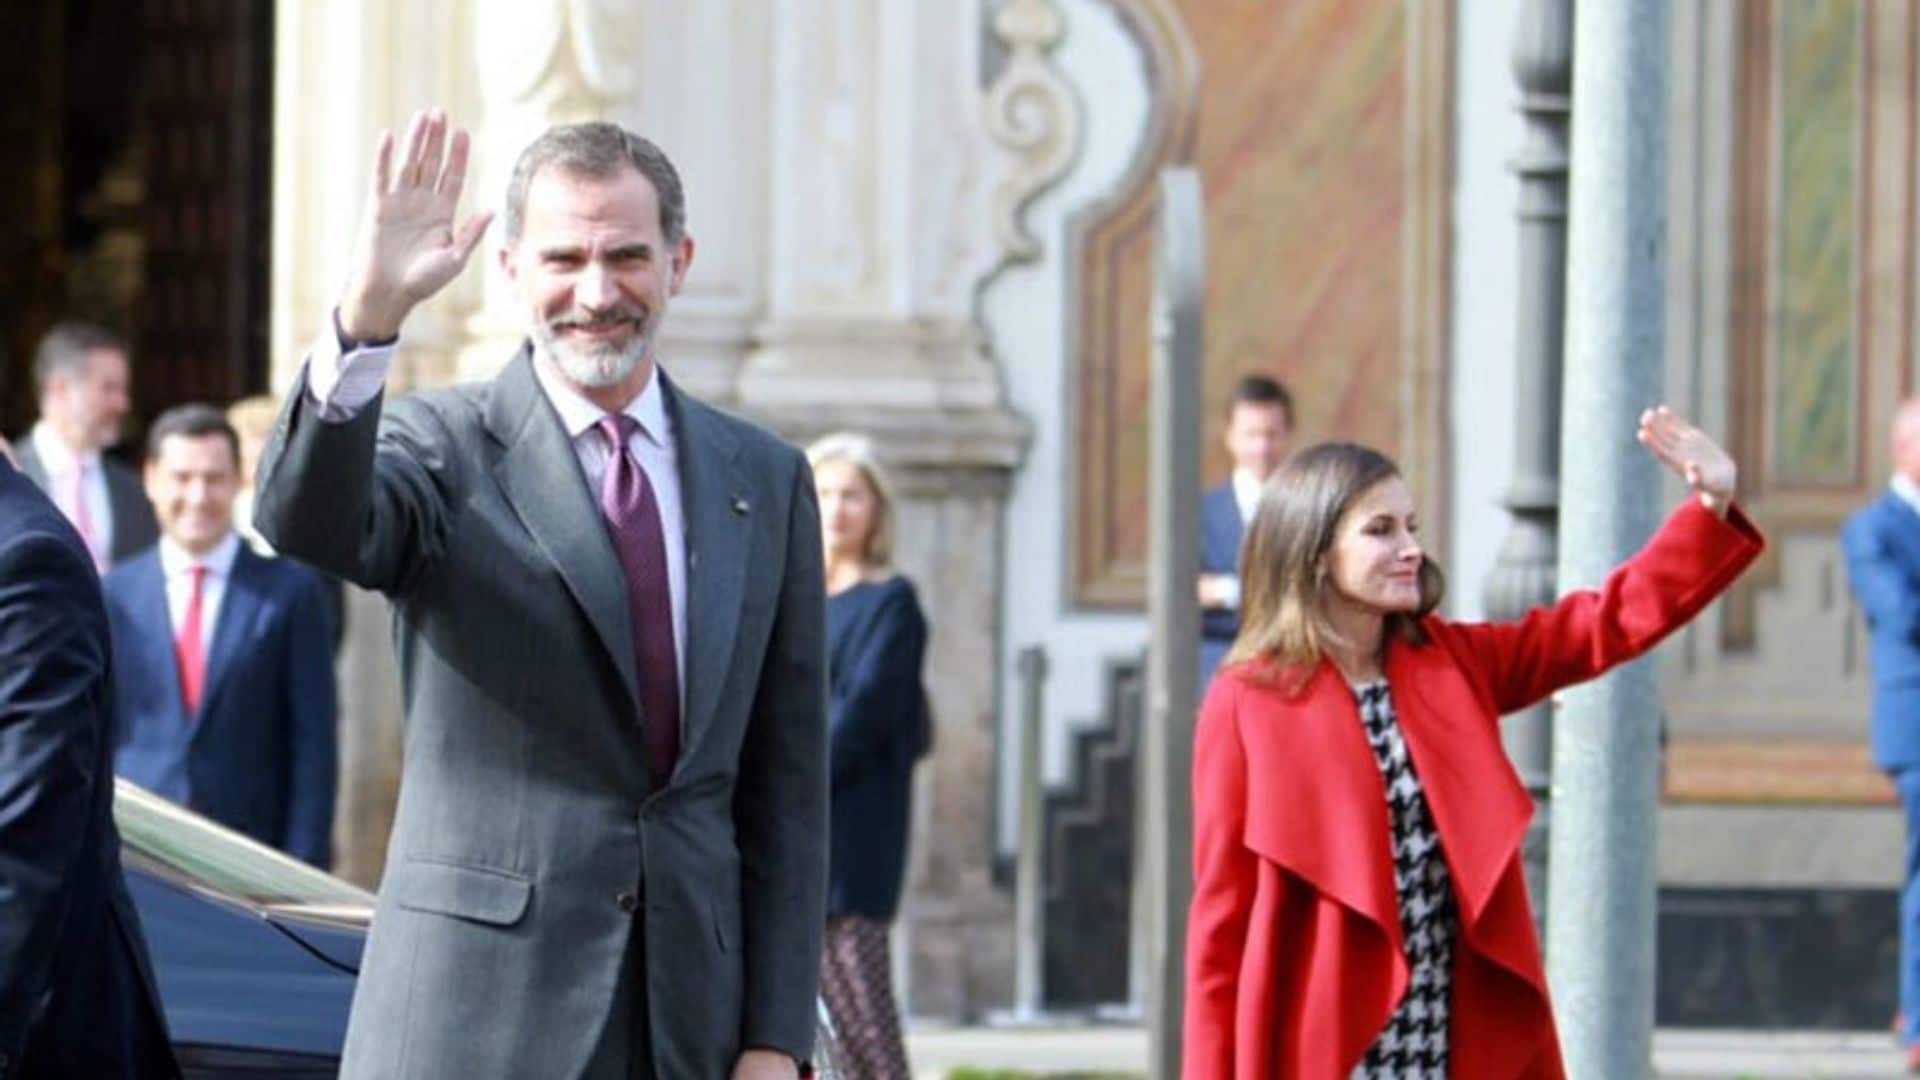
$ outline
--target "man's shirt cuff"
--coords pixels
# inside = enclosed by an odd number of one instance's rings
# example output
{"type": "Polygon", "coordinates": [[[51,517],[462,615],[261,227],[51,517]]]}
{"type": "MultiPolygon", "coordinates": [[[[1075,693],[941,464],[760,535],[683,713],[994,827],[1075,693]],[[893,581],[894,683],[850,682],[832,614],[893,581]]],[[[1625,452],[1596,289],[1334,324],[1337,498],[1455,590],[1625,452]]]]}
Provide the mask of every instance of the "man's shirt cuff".
{"type": "Polygon", "coordinates": [[[397,344],[393,342],[360,345],[344,353],[338,336],[331,326],[318,336],[307,357],[307,386],[310,399],[322,421],[339,423],[350,420],[378,396],[384,387],[397,344]]]}

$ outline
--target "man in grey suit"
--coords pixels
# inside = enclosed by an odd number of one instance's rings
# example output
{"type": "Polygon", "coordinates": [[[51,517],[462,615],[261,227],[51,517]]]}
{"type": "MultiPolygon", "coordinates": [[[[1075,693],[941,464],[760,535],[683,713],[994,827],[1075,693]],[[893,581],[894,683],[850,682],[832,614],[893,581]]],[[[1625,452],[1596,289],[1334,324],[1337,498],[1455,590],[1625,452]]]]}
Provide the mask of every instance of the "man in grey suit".
{"type": "Polygon", "coordinates": [[[40,415],[38,422],[12,449],[20,470],[44,490],[78,532],[100,572],[153,545],[158,537],[157,523],[137,472],[102,454],[119,441],[130,404],[130,365],[125,341],[104,328],[80,321],[57,324],[41,340],[35,352],[34,370],[40,415]]]}
{"type": "Polygon", "coordinates": [[[405,315],[460,272],[490,216],[454,223],[469,141],[437,111],[415,115],[401,147],[383,135],[350,279],[286,405],[260,462],[255,523],[277,549],[390,596],[408,714],[403,782],[380,899],[349,1025],[346,1077],[794,1077],[811,1051],[824,898],[826,823],[824,604],[819,526],[810,473],[799,451],[681,391],[655,362],[654,340],[693,257],[678,174],[655,145],[608,123],[551,128],[523,152],[509,185],[501,263],[531,338],[491,381],[382,401],[384,375],[405,315]]]}

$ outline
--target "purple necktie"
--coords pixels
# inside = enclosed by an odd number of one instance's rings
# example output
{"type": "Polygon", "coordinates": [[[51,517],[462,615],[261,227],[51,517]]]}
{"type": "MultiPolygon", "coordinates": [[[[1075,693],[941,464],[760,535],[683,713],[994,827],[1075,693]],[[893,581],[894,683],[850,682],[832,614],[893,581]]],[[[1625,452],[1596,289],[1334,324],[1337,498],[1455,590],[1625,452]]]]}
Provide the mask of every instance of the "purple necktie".
{"type": "Polygon", "coordinates": [[[659,791],[669,780],[678,750],[680,706],[672,607],[663,528],[659,509],[651,484],[629,449],[630,438],[640,425],[632,417],[618,413],[599,420],[598,429],[609,442],[612,453],[603,478],[599,502],[614,547],[625,574],[652,788],[659,791]]]}

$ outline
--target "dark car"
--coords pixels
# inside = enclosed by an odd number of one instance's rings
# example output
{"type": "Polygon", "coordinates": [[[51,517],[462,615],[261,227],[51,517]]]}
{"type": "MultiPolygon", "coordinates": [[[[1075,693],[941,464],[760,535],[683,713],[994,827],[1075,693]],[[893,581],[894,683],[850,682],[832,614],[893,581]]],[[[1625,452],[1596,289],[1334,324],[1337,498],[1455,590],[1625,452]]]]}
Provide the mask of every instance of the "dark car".
{"type": "MultiPolygon", "coordinates": [[[[374,908],[374,895],[223,827],[124,780],[117,780],[115,805],[127,882],[143,925],[176,1052],[187,1078],[331,1078],[337,1074],[356,975],[374,908]]],[[[832,1079],[833,1040],[822,1008],[815,1077],[832,1079]]]]}

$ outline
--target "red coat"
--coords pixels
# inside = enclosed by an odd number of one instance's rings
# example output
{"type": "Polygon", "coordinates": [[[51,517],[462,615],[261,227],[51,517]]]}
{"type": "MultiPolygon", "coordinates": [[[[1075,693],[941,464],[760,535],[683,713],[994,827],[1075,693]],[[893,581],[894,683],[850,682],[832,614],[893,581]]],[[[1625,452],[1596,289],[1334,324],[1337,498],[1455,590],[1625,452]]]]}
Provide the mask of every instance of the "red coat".
{"type": "MultiPolygon", "coordinates": [[[[1194,891],[1189,921],[1183,1077],[1187,1080],[1345,1080],[1383,1027],[1407,986],[1383,784],[1348,687],[1328,662],[1293,695],[1236,667],[1217,677],[1199,714],[1194,763],[1194,891]]],[[[1577,592],[1514,623],[1488,624],[1425,619],[1426,644],[1392,643],[1385,667],[1398,720],[1448,857],[1458,915],[1450,1035],[1451,1074],[1481,1080],[1562,1078],[1563,1070],[1519,852],[1533,806],[1502,750],[1497,719],[1646,651],[1701,610],[1759,555],[1764,539],[1736,506],[1724,522],[1689,499],[1637,555],[1611,574],[1599,590],[1577,592]]]]}

